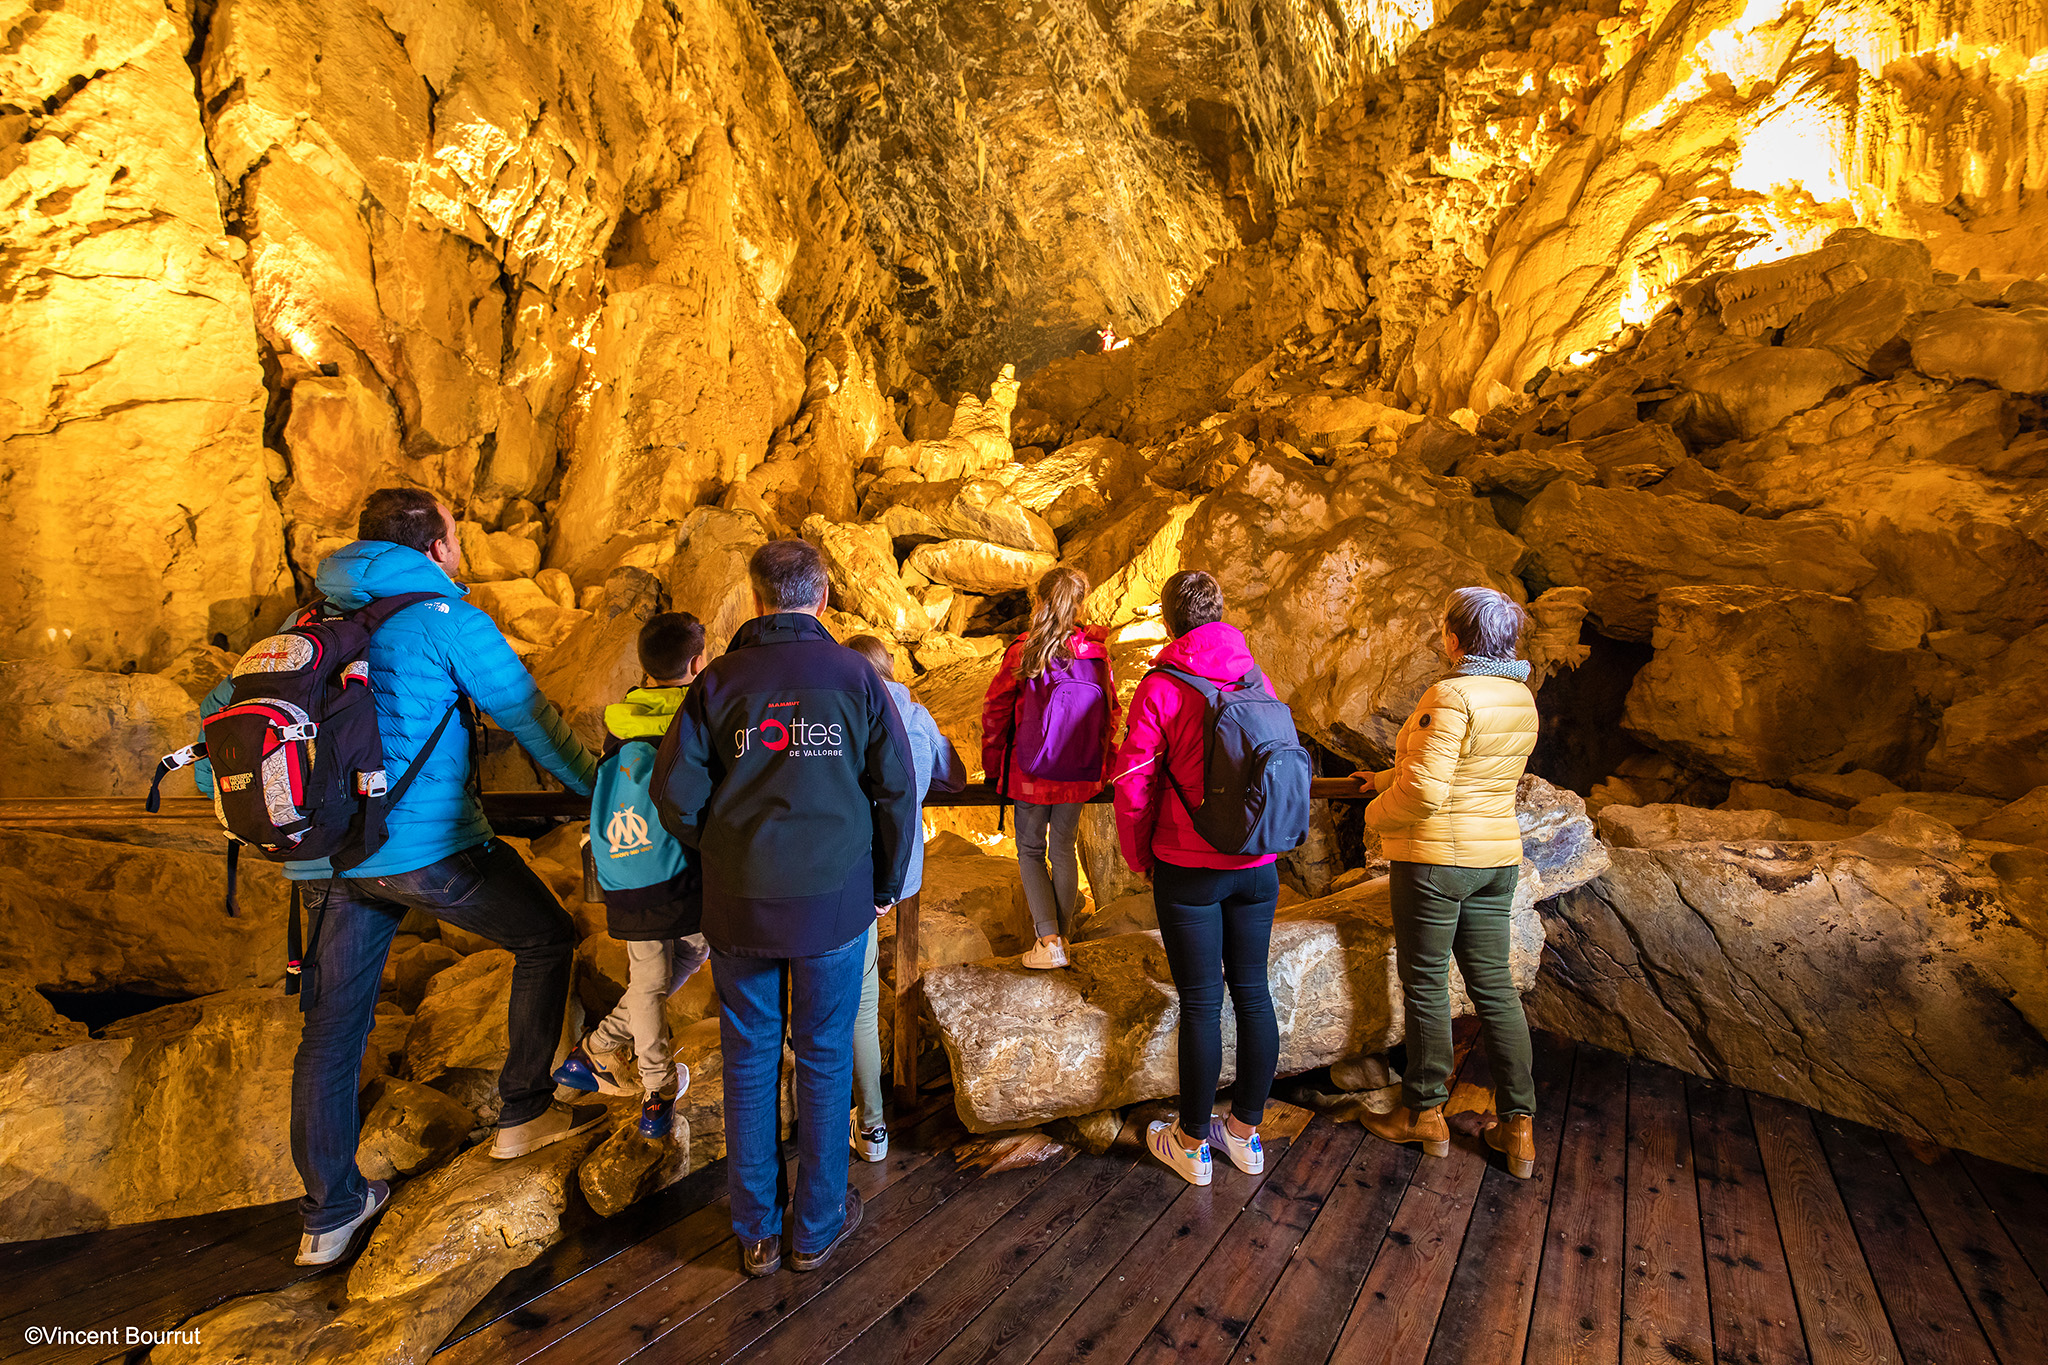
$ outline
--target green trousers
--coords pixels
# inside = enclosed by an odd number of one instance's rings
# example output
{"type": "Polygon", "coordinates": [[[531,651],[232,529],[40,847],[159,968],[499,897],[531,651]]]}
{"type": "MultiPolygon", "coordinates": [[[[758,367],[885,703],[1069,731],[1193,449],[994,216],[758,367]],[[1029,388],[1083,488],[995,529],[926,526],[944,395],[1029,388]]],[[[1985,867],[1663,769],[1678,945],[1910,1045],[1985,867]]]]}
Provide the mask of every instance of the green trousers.
{"type": "Polygon", "coordinates": [[[1454,955],[1477,1015],[1495,1086],[1498,1115],[1534,1114],[1531,1037],[1510,968],[1510,914],[1519,868],[1465,868],[1394,861],[1391,867],[1391,896],[1399,975],[1405,1007],[1407,1064],[1403,1077],[1403,1103],[1415,1111],[1445,1104],[1454,1059],[1448,973],[1454,955]]]}

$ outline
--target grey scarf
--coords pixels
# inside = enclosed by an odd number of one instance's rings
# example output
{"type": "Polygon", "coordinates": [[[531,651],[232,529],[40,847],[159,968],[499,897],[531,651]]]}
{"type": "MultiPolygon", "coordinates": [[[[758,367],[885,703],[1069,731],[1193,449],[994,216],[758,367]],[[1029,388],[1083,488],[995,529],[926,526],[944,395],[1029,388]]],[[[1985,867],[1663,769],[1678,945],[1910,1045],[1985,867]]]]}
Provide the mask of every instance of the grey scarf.
{"type": "Polygon", "coordinates": [[[1514,659],[1498,659],[1468,656],[1462,660],[1454,671],[1454,676],[1478,675],[1508,677],[1525,683],[1531,672],[1530,662],[1514,659]]]}

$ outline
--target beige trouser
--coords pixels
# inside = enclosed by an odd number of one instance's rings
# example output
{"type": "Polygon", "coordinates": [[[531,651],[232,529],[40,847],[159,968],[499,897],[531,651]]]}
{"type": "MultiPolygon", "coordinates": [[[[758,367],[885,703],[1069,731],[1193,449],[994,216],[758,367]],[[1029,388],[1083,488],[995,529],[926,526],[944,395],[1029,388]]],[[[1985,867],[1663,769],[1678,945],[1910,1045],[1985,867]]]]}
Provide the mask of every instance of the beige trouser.
{"type": "Polygon", "coordinates": [[[677,940],[625,940],[630,972],[627,988],[617,1007],[589,1033],[588,1050],[614,1054],[632,1048],[642,1088],[648,1094],[674,1094],[676,1082],[664,1005],[672,975],[677,940]]]}

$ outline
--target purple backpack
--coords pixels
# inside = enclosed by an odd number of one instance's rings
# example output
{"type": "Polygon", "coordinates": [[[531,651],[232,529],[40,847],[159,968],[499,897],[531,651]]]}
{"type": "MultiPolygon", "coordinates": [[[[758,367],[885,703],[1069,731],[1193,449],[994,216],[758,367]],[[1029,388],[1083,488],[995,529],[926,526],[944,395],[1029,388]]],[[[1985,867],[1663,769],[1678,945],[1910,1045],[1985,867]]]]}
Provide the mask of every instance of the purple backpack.
{"type": "Polygon", "coordinates": [[[1104,766],[1104,741],[1108,718],[1108,702],[1098,659],[1054,657],[1038,677],[1021,679],[1012,741],[1017,763],[1026,776],[1045,780],[1100,781],[1104,766]]]}

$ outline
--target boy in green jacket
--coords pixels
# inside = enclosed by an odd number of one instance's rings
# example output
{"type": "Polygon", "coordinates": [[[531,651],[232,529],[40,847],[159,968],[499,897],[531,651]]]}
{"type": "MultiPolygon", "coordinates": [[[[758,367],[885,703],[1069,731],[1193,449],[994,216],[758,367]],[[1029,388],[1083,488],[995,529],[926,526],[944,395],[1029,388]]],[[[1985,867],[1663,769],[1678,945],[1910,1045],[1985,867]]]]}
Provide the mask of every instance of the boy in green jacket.
{"type": "Polygon", "coordinates": [[[634,1093],[620,1078],[627,1048],[633,1052],[644,1099],[639,1131],[648,1138],[663,1138],[672,1130],[674,1103],[688,1088],[688,1067],[674,1064],[663,1002],[709,958],[701,933],[702,883],[693,853],[662,826],[649,786],[658,746],[705,662],[705,627],[691,614],[671,611],[649,619],[638,637],[638,654],[647,683],[606,708],[607,748],[595,774],[589,831],[590,852],[606,902],[608,932],[627,945],[630,981],[618,1006],[589,1032],[554,1074],[556,1082],[574,1089],[624,1095],[634,1093]]]}

